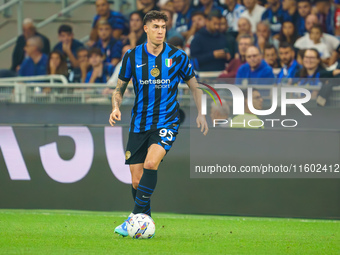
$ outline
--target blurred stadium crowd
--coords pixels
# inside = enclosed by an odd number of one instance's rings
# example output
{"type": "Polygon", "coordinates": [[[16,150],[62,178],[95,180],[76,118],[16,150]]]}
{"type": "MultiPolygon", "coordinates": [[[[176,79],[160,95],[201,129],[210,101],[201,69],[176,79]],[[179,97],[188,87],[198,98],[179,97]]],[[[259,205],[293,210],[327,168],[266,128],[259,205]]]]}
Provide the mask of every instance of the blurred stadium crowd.
{"type": "MultiPolygon", "coordinates": [[[[31,18],[26,18],[23,23],[23,33],[18,38],[13,52],[10,70],[2,70],[0,76],[28,76],[52,74],[63,74],[70,82],[81,83],[115,83],[120,67],[122,57],[127,50],[145,42],[146,38],[143,28],[143,17],[149,10],[161,10],[168,16],[166,42],[184,50],[190,57],[195,70],[200,72],[211,71],[219,71],[218,78],[229,78],[237,84],[264,84],[263,78],[275,79],[275,83],[292,83],[292,78],[299,78],[299,84],[320,85],[320,79],[340,76],[340,67],[338,63],[340,51],[340,0],[257,0],[137,0],[137,10],[127,15],[112,10],[109,0],[97,0],[94,7],[97,13],[93,20],[89,41],[85,45],[74,37],[72,27],[68,25],[61,25],[57,31],[59,42],[51,48],[49,39],[37,31],[31,18]]],[[[317,90],[313,98],[317,97],[317,90]]]]}

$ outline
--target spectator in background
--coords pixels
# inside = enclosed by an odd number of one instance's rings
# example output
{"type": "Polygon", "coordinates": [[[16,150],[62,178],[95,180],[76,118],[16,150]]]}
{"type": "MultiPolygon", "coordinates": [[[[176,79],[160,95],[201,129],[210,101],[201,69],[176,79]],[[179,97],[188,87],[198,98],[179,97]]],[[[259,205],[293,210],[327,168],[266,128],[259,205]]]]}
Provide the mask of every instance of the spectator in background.
{"type": "Polygon", "coordinates": [[[226,17],[228,25],[229,25],[229,31],[236,32],[238,31],[238,21],[241,16],[241,15],[245,9],[246,8],[242,5],[237,3],[237,0],[225,0],[225,5],[224,7],[225,9],[222,14],[225,18],[226,17]]]}
{"type": "Polygon", "coordinates": [[[139,12],[143,20],[146,13],[152,10],[160,11],[159,7],[157,6],[158,0],[137,0],[137,7],[138,11],[136,12],[139,12]]]}
{"type": "Polygon", "coordinates": [[[197,32],[191,44],[191,57],[197,59],[200,71],[221,71],[225,69],[225,64],[227,59],[227,55],[225,50],[227,42],[225,36],[219,32],[221,15],[219,11],[215,11],[210,13],[207,19],[206,24],[206,28],[203,28],[197,32]]]}
{"type": "Polygon", "coordinates": [[[283,21],[289,20],[296,24],[299,22],[300,15],[299,14],[297,4],[297,0],[283,0],[282,3],[282,8],[284,11],[283,21]]]}
{"type": "Polygon", "coordinates": [[[253,37],[252,29],[252,25],[248,19],[243,17],[240,17],[238,21],[238,32],[237,41],[239,36],[246,35],[253,37]]]}
{"type": "Polygon", "coordinates": [[[106,19],[111,26],[112,28],[112,34],[115,39],[119,39],[122,34],[125,27],[125,20],[122,14],[118,12],[114,11],[110,9],[109,1],[107,0],[96,0],[96,9],[97,15],[94,17],[92,25],[92,29],[90,35],[90,40],[88,43],[89,46],[91,46],[98,40],[97,27],[96,29],[97,22],[101,19],[106,19]]]}
{"type": "Polygon", "coordinates": [[[255,114],[251,112],[248,105],[249,97],[251,96],[252,98],[252,103],[253,107],[257,110],[262,110],[263,103],[263,99],[261,96],[260,91],[253,87],[252,91],[252,95],[247,94],[249,93],[247,89],[243,90],[243,94],[245,98],[244,103],[244,114],[235,116],[230,124],[230,127],[235,128],[256,128],[256,129],[260,128],[264,129],[263,122],[263,121],[258,118],[255,114]]]}
{"type": "Polygon", "coordinates": [[[274,69],[272,70],[280,68],[280,65],[278,56],[276,48],[272,45],[270,44],[266,44],[266,45],[263,52],[265,62],[271,67],[274,69]]]}
{"type": "Polygon", "coordinates": [[[308,15],[311,14],[312,6],[311,1],[309,0],[298,0],[297,5],[298,9],[299,19],[297,23],[295,25],[297,26],[297,30],[299,35],[302,36],[307,32],[305,25],[305,20],[308,15]]]}
{"type": "Polygon", "coordinates": [[[83,47],[78,49],[76,54],[79,65],[78,67],[74,69],[73,73],[71,73],[69,77],[69,81],[71,82],[78,83],[84,83],[88,72],[90,67],[88,59],[88,50],[85,48],[83,47]]]}
{"type": "MultiPolygon", "coordinates": [[[[56,50],[54,51],[53,51],[49,54],[47,64],[47,74],[52,75],[64,75],[68,80],[68,76],[69,76],[67,64],[64,54],[57,50],[56,50]]],[[[52,90],[52,88],[48,87],[43,88],[43,90],[44,93],[50,93],[52,90]]],[[[57,89],[53,91],[58,91],[58,89],[57,89]]]]}
{"type": "Polygon", "coordinates": [[[14,50],[12,54],[12,64],[10,69],[13,71],[17,72],[20,68],[20,66],[23,61],[25,57],[25,50],[24,50],[26,43],[26,41],[30,38],[34,36],[40,36],[43,42],[43,46],[42,51],[44,54],[48,55],[50,51],[50,43],[48,38],[41,34],[36,31],[36,28],[32,19],[28,18],[25,18],[22,25],[23,34],[18,37],[16,43],[14,50]]]}
{"type": "Polygon", "coordinates": [[[186,0],[172,0],[174,10],[177,15],[177,17],[175,21],[175,26],[174,26],[177,31],[177,32],[181,33],[184,38],[186,38],[187,34],[191,27],[192,22],[191,21],[191,16],[194,9],[195,8],[191,7],[190,2],[186,0]]]}
{"type": "Polygon", "coordinates": [[[278,78],[277,83],[279,84],[283,84],[292,83],[288,80],[294,78],[299,71],[300,71],[301,67],[295,59],[295,52],[293,46],[287,42],[281,42],[279,48],[279,56],[281,63],[282,68],[280,72],[277,77],[278,78]]]}
{"type": "Polygon", "coordinates": [[[78,62],[75,56],[76,56],[77,49],[84,46],[82,43],[77,40],[74,39],[73,30],[72,32],[72,27],[68,25],[61,25],[58,30],[58,33],[59,43],[56,44],[53,50],[58,50],[64,53],[66,57],[68,64],[68,68],[71,69],[77,67],[78,67],[78,62]]]}
{"type": "Polygon", "coordinates": [[[311,38],[300,48],[303,49],[308,49],[312,48],[317,49],[323,62],[327,65],[329,61],[330,55],[327,46],[324,42],[321,41],[322,35],[322,29],[321,25],[317,24],[310,29],[309,37],[311,38]]]}
{"type": "Polygon", "coordinates": [[[255,33],[256,31],[256,27],[257,23],[261,21],[262,16],[266,9],[258,4],[257,5],[257,0],[244,0],[244,5],[246,9],[241,15],[241,17],[247,18],[250,21],[251,25],[252,33],[255,33]]]}
{"type": "Polygon", "coordinates": [[[299,50],[298,49],[297,54],[296,60],[301,67],[303,64],[303,58],[305,51],[306,50],[299,50]]]}
{"type": "MultiPolygon", "coordinates": [[[[117,85],[119,73],[122,65],[122,61],[124,60],[121,60],[116,66],[113,73],[109,79],[108,78],[107,84],[110,86],[115,86],[117,85]]],[[[102,92],[102,95],[109,95],[111,96],[114,90],[114,89],[106,87],[102,92]]],[[[131,49],[129,45],[125,46],[124,46],[122,50],[122,55],[124,56],[127,51],[131,49]]],[[[124,94],[124,96],[126,92],[128,96],[134,93],[128,86],[124,94]]],[[[128,97],[123,97],[125,98],[124,101],[127,100],[129,100],[128,97]]],[[[134,101],[130,102],[133,103],[133,102],[134,101]]],[[[131,80],[130,82],[132,83],[131,80]]]]}
{"type": "MultiPolygon", "coordinates": [[[[300,79],[299,80],[299,85],[317,85],[321,84],[321,82],[320,78],[332,78],[340,74],[340,70],[336,69],[332,71],[328,71],[323,68],[322,63],[319,52],[315,49],[308,49],[304,51],[303,60],[303,66],[299,72],[298,73],[297,72],[295,77],[300,79]]],[[[313,90],[312,95],[312,99],[316,99],[318,92],[317,90],[313,90]]]]}
{"type": "MultiPolygon", "coordinates": [[[[305,25],[307,32],[304,36],[300,38],[295,42],[294,47],[298,49],[304,49],[305,45],[309,45],[313,43],[310,38],[310,37],[309,33],[314,24],[318,24],[318,18],[315,14],[311,14],[306,17],[305,21],[305,25]]],[[[325,33],[323,33],[321,38],[321,42],[325,43],[331,56],[329,61],[328,64],[331,65],[335,63],[337,61],[338,57],[337,49],[340,47],[339,41],[335,36],[325,33]]]]}
{"type": "Polygon", "coordinates": [[[232,59],[237,51],[237,44],[235,38],[232,36],[230,36],[230,32],[226,32],[228,31],[228,25],[227,20],[225,16],[222,16],[220,20],[220,27],[219,29],[220,33],[226,37],[226,43],[227,41],[226,48],[226,52],[230,54],[230,58],[232,59]]]}
{"type": "Polygon", "coordinates": [[[263,21],[265,20],[269,22],[272,35],[275,35],[279,33],[281,29],[282,23],[284,20],[284,11],[282,10],[281,1],[279,0],[267,0],[268,6],[266,10],[263,14],[261,18],[263,21]]]}
{"type": "Polygon", "coordinates": [[[228,24],[227,20],[225,16],[222,16],[220,20],[220,33],[225,34],[227,33],[229,27],[228,24]]]}
{"type": "Polygon", "coordinates": [[[327,66],[329,61],[330,56],[329,52],[325,43],[321,42],[321,40],[322,34],[323,34],[321,25],[317,24],[313,26],[310,31],[310,38],[312,42],[312,44],[308,45],[310,46],[305,48],[313,48],[317,49],[319,53],[323,63],[325,63],[327,66]]]}
{"type": "Polygon", "coordinates": [[[130,32],[127,37],[126,36],[123,40],[123,45],[129,45],[130,48],[134,48],[139,45],[144,43],[147,39],[147,36],[143,28],[143,19],[140,13],[136,11],[131,13],[129,22],[130,32]]]}
{"type": "Polygon", "coordinates": [[[187,34],[186,40],[185,49],[184,49],[188,56],[190,56],[190,49],[191,43],[196,33],[201,29],[206,26],[206,17],[204,13],[200,11],[196,11],[192,13],[191,22],[192,20],[192,25],[190,29],[187,34]]]}
{"type": "Polygon", "coordinates": [[[246,63],[246,57],[245,59],[246,52],[249,47],[253,45],[253,37],[252,37],[248,35],[242,35],[238,37],[238,54],[235,58],[231,60],[227,67],[222,73],[219,77],[220,78],[235,78],[238,70],[241,65],[246,63]]]}
{"type": "Polygon", "coordinates": [[[322,31],[329,34],[334,35],[335,30],[334,16],[335,18],[335,8],[333,3],[332,5],[330,0],[314,0],[315,9],[318,17],[319,23],[322,27],[322,31]]]}
{"type": "Polygon", "coordinates": [[[281,43],[286,42],[292,45],[293,46],[298,38],[298,35],[297,30],[292,21],[284,21],[284,22],[282,25],[281,30],[279,36],[279,42],[281,43]]]}
{"type": "Polygon", "coordinates": [[[298,10],[297,4],[297,0],[283,0],[282,3],[282,8],[284,12],[283,21],[283,22],[288,20],[293,22],[293,23],[298,25],[299,19],[300,18],[297,8],[298,10]]]}
{"type": "Polygon", "coordinates": [[[25,50],[27,57],[22,63],[19,70],[19,76],[28,76],[43,75],[47,74],[48,58],[46,54],[42,53],[43,46],[43,42],[40,36],[34,36],[29,38],[26,42],[25,50]]]}
{"type": "Polygon", "coordinates": [[[88,72],[85,81],[85,83],[106,83],[111,76],[114,70],[114,66],[109,63],[105,63],[104,61],[105,57],[99,48],[93,48],[91,49],[90,49],[88,54],[89,62],[91,68],[88,72]]]}
{"type": "Polygon", "coordinates": [[[250,46],[246,52],[246,59],[247,63],[243,64],[238,70],[236,77],[236,84],[264,84],[269,82],[262,78],[274,78],[273,70],[262,58],[261,52],[258,48],[254,46],[250,46]]]}
{"type": "Polygon", "coordinates": [[[120,40],[116,40],[112,35],[112,29],[110,25],[107,21],[108,20],[100,20],[97,24],[98,33],[99,39],[93,46],[95,48],[99,48],[102,52],[104,54],[105,58],[104,62],[109,63],[110,63],[114,66],[118,65],[117,64],[120,60],[122,56],[122,43],[120,40]]]}
{"type": "Polygon", "coordinates": [[[334,19],[335,26],[334,31],[334,35],[338,38],[340,38],[340,1],[338,0],[334,0],[335,13],[334,16],[335,16],[334,19]]]}
{"type": "MultiPolygon", "coordinates": [[[[108,81],[107,84],[112,86],[116,86],[118,81],[118,78],[121,66],[122,66],[122,59],[116,66],[116,67],[112,75],[108,81]]],[[[131,49],[129,45],[125,46],[124,46],[122,50],[122,54],[125,55],[126,52],[131,49]]],[[[105,89],[104,92],[105,90],[104,94],[108,94],[111,93],[112,95],[113,90],[111,90],[105,89]]]]}
{"type": "Polygon", "coordinates": [[[206,16],[210,15],[210,13],[214,11],[218,11],[222,14],[224,10],[224,9],[219,3],[219,2],[212,0],[199,0],[200,3],[202,7],[198,8],[198,10],[202,11],[206,16]]]}
{"type": "Polygon", "coordinates": [[[257,24],[256,28],[255,43],[253,44],[259,48],[262,53],[264,52],[264,49],[267,44],[271,44],[275,46],[275,48],[278,48],[279,44],[279,41],[271,36],[270,26],[268,22],[269,21],[262,21],[257,24]]]}
{"type": "Polygon", "coordinates": [[[184,37],[172,26],[173,22],[172,16],[173,18],[173,13],[171,11],[167,10],[162,10],[163,14],[164,12],[168,18],[168,21],[166,23],[166,41],[170,40],[173,37],[178,37],[184,40],[184,37]]]}
{"type": "Polygon", "coordinates": [[[68,78],[68,69],[66,60],[64,54],[57,50],[53,50],[49,55],[48,60],[47,70],[47,74],[52,74],[52,75],[56,74],[63,75],[67,78],[68,78]]]}

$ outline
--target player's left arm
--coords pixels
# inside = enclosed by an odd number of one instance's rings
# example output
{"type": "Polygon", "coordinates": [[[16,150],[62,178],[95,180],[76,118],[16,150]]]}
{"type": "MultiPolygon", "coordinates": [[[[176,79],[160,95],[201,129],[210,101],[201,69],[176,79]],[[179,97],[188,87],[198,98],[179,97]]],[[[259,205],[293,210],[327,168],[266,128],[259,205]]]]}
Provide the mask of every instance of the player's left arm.
{"type": "Polygon", "coordinates": [[[190,89],[193,95],[196,106],[198,110],[198,115],[196,121],[198,129],[199,128],[201,128],[201,133],[202,131],[205,136],[208,132],[208,125],[206,121],[205,115],[202,115],[201,110],[201,102],[202,94],[203,94],[202,90],[198,89],[198,83],[195,77],[192,77],[190,80],[186,81],[186,82],[190,89]]]}

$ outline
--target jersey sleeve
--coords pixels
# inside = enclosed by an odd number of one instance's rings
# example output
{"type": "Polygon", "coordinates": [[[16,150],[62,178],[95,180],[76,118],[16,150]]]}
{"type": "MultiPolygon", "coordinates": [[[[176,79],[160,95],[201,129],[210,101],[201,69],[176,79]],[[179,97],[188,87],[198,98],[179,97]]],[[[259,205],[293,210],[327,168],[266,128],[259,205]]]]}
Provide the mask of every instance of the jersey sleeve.
{"type": "Polygon", "coordinates": [[[180,77],[185,81],[189,81],[191,78],[195,76],[195,74],[192,65],[189,60],[188,56],[183,51],[182,55],[184,59],[183,58],[181,69],[180,67],[179,73],[180,77]]]}
{"type": "Polygon", "coordinates": [[[120,79],[127,82],[131,79],[132,74],[131,69],[130,55],[131,51],[130,50],[125,53],[125,54],[122,61],[122,65],[119,74],[119,79],[120,79]]]}

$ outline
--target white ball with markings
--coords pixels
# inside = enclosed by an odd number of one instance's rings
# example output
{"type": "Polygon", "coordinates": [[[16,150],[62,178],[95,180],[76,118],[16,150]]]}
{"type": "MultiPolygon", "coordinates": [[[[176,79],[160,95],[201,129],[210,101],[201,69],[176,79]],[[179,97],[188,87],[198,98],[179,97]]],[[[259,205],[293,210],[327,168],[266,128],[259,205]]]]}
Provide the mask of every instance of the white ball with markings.
{"type": "Polygon", "coordinates": [[[155,224],[152,218],[148,215],[147,214],[139,213],[131,217],[127,224],[127,229],[129,236],[135,239],[148,239],[153,237],[155,233],[155,224]]]}

